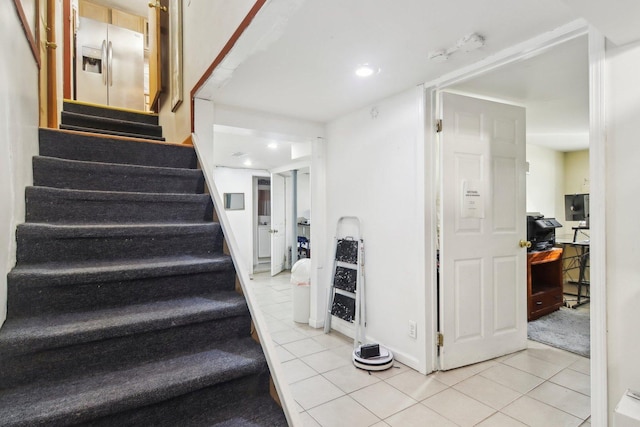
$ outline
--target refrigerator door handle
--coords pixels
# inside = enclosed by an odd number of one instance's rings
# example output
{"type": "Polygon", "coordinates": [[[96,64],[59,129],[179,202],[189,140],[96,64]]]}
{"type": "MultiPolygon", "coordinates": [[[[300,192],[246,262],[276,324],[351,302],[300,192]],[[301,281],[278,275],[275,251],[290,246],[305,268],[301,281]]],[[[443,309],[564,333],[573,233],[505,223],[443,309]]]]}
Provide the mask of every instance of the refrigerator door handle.
{"type": "Polygon", "coordinates": [[[113,86],[113,63],[112,65],[113,59],[113,50],[112,43],[113,42],[109,41],[108,46],[108,72],[109,86],[113,86]]]}
{"type": "Polygon", "coordinates": [[[106,40],[103,40],[102,45],[101,51],[102,61],[102,69],[101,67],[102,75],[102,80],[104,85],[108,84],[107,83],[107,72],[105,68],[107,61],[107,51],[106,40]]]}

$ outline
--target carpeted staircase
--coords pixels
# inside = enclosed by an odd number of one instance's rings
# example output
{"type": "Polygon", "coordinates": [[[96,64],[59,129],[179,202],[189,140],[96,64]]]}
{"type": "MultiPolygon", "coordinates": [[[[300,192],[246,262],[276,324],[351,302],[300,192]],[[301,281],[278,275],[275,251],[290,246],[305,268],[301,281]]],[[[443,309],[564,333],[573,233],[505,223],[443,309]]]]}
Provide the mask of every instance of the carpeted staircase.
{"type": "MultiPolygon", "coordinates": [[[[224,235],[213,219],[212,199],[204,193],[204,180],[193,147],[64,131],[41,129],[40,134],[40,155],[33,159],[34,186],[26,189],[26,223],[17,227],[17,265],[8,275],[8,318],[0,332],[0,426],[73,425],[114,426],[286,426],[282,410],[269,395],[269,373],[261,347],[250,337],[250,316],[244,297],[235,291],[235,270],[230,257],[222,252],[224,235]]],[[[99,133],[148,139],[149,133],[131,123],[158,126],[154,116],[66,104],[62,127],[68,127],[68,113],[74,113],[73,123],[99,125],[107,119],[99,133]]],[[[155,127],[150,136],[162,138],[155,127]]]]}

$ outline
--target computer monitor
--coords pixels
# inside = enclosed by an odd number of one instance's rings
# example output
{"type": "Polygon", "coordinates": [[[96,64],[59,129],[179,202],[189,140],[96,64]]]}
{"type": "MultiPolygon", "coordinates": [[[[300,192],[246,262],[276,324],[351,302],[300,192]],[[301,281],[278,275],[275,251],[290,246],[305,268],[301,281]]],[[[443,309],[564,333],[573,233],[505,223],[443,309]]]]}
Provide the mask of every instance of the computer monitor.
{"type": "Polygon", "coordinates": [[[589,194],[571,194],[569,195],[565,195],[565,219],[568,221],[588,221],[589,217],[589,194]]]}

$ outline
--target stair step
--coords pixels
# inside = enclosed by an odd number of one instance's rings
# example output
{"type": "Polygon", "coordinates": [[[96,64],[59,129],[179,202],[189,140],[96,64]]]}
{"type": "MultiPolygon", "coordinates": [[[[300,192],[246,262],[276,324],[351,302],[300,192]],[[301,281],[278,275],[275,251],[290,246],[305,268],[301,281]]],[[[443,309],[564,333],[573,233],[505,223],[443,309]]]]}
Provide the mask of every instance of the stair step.
{"type": "Polygon", "coordinates": [[[60,127],[61,130],[65,130],[106,135],[123,137],[132,138],[136,138],[152,140],[157,141],[165,141],[165,137],[157,137],[149,135],[132,133],[99,129],[93,129],[93,128],[77,126],[61,124],[60,127]]]}
{"type": "Polygon", "coordinates": [[[137,334],[154,330],[158,330],[230,316],[247,315],[246,304],[240,299],[228,297],[219,301],[198,297],[156,302],[108,309],[20,319],[8,319],[0,332],[0,354],[23,354],[57,347],[61,347],[122,336],[137,334]]]}
{"type": "Polygon", "coordinates": [[[191,146],[179,144],[167,143],[103,136],[90,133],[40,128],[39,153],[42,156],[108,163],[130,164],[151,166],[181,168],[196,168],[197,160],[195,149],[191,146]]]}
{"type": "Polygon", "coordinates": [[[77,423],[135,408],[161,402],[172,398],[219,384],[223,384],[250,375],[255,375],[264,372],[265,365],[261,350],[252,340],[246,339],[232,351],[217,349],[147,364],[141,364],[134,368],[95,375],[88,375],[83,378],[57,382],[46,387],[38,385],[19,388],[0,393],[0,418],[4,426],[60,425],[77,423]]]}
{"type": "MultiPolygon", "coordinates": [[[[130,368],[142,363],[149,363],[185,354],[202,352],[219,347],[228,341],[247,337],[251,327],[250,318],[246,308],[246,304],[234,290],[216,294],[211,300],[225,302],[225,306],[221,306],[219,313],[213,313],[205,318],[196,318],[184,323],[179,322],[169,327],[150,328],[131,334],[118,334],[101,339],[75,343],[34,351],[4,355],[0,367],[0,374],[2,378],[0,389],[13,388],[28,384],[40,383],[44,386],[51,382],[105,372],[130,368]]],[[[138,306],[144,309],[149,304],[138,306]]]]}
{"type": "Polygon", "coordinates": [[[106,117],[119,120],[123,120],[131,122],[138,122],[153,125],[158,125],[159,121],[159,118],[157,114],[105,106],[92,105],[87,103],[69,100],[64,100],[63,105],[63,111],[81,114],[106,117]]]}
{"type": "Polygon", "coordinates": [[[69,189],[109,191],[201,194],[204,190],[204,178],[201,170],[191,169],[128,165],[72,160],[41,156],[35,156],[33,162],[34,186],[41,186],[69,189]]]}
{"type": "Polygon", "coordinates": [[[45,187],[27,187],[25,192],[26,196],[26,222],[63,223],[141,223],[196,222],[211,221],[213,217],[213,205],[209,194],[178,194],[156,193],[115,192],[61,189],[45,187]]]}
{"type": "Polygon", "coordinates": [[[206,258],[198,257],[182,257],[147,259],[143,261],[133,260],[76,263],[64,265],[48,263],[40,265],[18,265],[7,275],[8,293],[8,317],[13,318],[63,312],[105,308],[192,296],[202,296],[207,297],[216,292],[235,289],[235,271],[230,256],[222,254],[216,254],[206,258]]]}
{"type": "Polygon", "coordinates": [[[61,126],[80,128],[85,128],[94,132],[122,134],[132,134],[147,138],[162,138],[162,127],[160,126],[139,122],[116,119],[100,115],[90,115],[82,114],[66,111],[61,111],[61,126]]]}
{"type": "Polygon", "coordinates": [[[95,225],[26,223],[18,225],[16,234],[17,244],[17,264],[58,263],[131,259],[144,259],[184,255],[206,257],[222,250],[223,237],[219,223],[212,223],[194,224],[103,224],[95,225]]]}
{"type": "Polygon", "coordinates": [[[262,389],[268,388],[268,375],[263,375],[255,379],[251,378],[241,381],[229,382],[218,386],[217,389],[207,388],[164,402],[125,412],[91,422],[83,425],[94,427],[110,427],[116,425],[120,427],[137,427],[143,425],[152,425],[156,427],[200,427],[204,426],[227,427],[283,427],[288,425],[282,410],[271,397],[265,394],[256,394],[262,389]],[[230,402],[219,396],[242,396],[230,402]]]}

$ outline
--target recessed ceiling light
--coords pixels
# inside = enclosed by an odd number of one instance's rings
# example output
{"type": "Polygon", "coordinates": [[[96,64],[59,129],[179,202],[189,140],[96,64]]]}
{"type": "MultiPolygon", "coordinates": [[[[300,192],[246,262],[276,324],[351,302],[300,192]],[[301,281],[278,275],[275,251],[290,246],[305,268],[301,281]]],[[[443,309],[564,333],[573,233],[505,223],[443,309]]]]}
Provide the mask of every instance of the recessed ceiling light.
{"type": "Polygon", "coordinates": [[[252,164],[251,160],[249,159],[246,160],[242,163],[246,166],[251,166],[252,164]]]}
{"type": "Polygon", "coordinates": [[[356,69],[355,74],[359,77],[368,77],[376,73],[380,73],[380,69],[373,66],[367,63],[359,65],[356,69]]]}
{"type": "Polygon", "coordinates": [[[271,149],[276,149],[278,148],[278,144],[276,142],[273,142],[269,143],[267,147],[271,149]]]}

